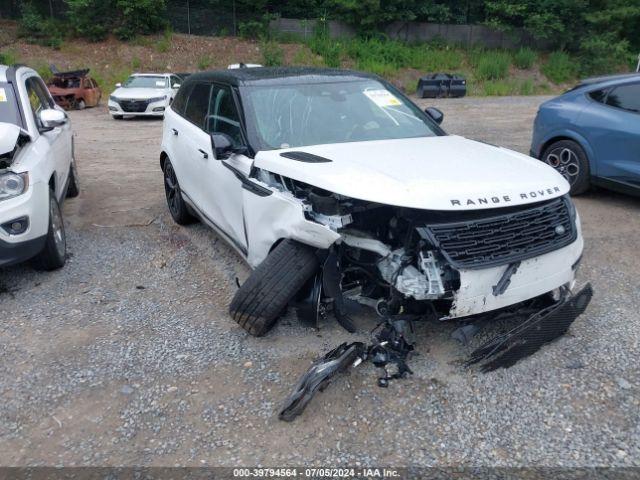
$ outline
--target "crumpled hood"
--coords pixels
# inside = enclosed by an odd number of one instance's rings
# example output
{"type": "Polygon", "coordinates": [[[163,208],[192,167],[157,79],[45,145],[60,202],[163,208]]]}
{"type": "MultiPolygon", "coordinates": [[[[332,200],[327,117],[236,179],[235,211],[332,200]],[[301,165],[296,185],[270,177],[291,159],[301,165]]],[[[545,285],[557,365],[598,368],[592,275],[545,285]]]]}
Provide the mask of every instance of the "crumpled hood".
{"type": "Polygon", "coordinates": [[[145,100],[150,98],[159,97],[166,95],[166,88],[124,88],[120,87],[115,90],[111,95],[119,99],[124,99],[145,100]]]}
{"type": "Polygon", "coordinates": [[[16,147],[21,136],[29,137],[26,132],[16,125],[9,123],[0,122],[0,157],[13,151],[16,147]]]}
{"type": "Polygon", "coordinates": [[[512,206],[536,202],[568,194],[569,186],[565,179],[552,168],[539,161],[516,152],[456,136],[440,136],[333,144],[257,152],[254,166],[336,193],[353,198],[402,207],[437,210],[470,210],[512,206]],[[283,157],[280,154],[288,151],[305,152],[332,160],[324,163],[310,163],[283,157]]]}

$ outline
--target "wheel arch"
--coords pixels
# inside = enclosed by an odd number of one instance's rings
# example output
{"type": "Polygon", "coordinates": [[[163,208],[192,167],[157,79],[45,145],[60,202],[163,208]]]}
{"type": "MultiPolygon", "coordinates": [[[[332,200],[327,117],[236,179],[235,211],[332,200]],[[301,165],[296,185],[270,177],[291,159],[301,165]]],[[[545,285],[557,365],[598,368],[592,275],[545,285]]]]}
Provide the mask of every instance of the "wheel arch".
{"type": "Polygon", "coordinates": [[[539,154],[541,160],[545,151],[551,144],[552,144],[558,141],[567,140],[576,142],[583,150],[586,154],[590,169],[591,175],[595,175],[597,171],[595,158],[595,154],[590,144],[586,138],[574,131],[570,130],[564,130],[559,132],[554,132],[554,134],[550,135],[542,142],[539,154]]]}
{"type": "Polygon", "coordinates": [[[159,158],[160,166],[161,169],[164,173],[164,168],[165,162],[168,157],[168,154],[164,151],[162,151],[159,158]]]}

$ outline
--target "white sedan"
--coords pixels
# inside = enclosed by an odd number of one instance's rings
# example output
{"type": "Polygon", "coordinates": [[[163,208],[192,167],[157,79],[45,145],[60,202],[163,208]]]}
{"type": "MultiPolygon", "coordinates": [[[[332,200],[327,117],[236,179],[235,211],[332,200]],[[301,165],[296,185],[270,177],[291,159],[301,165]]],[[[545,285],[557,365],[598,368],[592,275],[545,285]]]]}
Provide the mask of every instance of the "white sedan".
{"type": "Polygon", "coordinates": [[[121,119],[125,117],[144,116],[163,117],[166,109],[171,103],[180,86],[181,81],[180,77],[174,74],[141,74],[137,73],[132,75],[122,84],[116,84],[116,89],[109,97],[108,105],[109,111],[114,119],[121,119]]]}

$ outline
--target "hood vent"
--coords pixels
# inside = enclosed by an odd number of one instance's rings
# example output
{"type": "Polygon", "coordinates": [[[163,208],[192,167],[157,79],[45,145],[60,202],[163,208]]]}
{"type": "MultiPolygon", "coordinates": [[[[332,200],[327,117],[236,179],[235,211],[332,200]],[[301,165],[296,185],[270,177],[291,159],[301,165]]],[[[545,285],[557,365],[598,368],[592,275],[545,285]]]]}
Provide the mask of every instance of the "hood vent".
{"type": "Polygon", "coordinates": [[[332,160],[320,156],[305,152],[299,151],[291,151],[287,152],[280,153],[280,156],[291,159],[307,163],[331,163],[332,160]]]}

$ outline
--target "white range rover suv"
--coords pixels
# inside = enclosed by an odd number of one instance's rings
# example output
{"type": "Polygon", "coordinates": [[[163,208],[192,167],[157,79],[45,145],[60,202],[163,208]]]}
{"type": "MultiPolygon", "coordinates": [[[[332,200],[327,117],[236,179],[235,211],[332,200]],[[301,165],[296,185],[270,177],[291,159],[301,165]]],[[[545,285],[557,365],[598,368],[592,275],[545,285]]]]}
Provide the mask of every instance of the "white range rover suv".
{"type": "MultiPolygon", "coordinates": [[[[446,133],[439,126],[443,114],[434,108],[423,111],[392,86],[378,77],[356,72],[305,68],[248,68],[193,74],[186,80],[165,115],[160,159],[169,211],[177,223],[186,224],[196,216],[220,234],[255,270],[237,292],[230,306],[231,316],[254,336],[266,333],[289,305],[295,306],[299,316],[314,324],[321,313],[332,308],[338,321],[349,330],[354,329],[346,313],[345,300],[371,306],[382,317],[405,315],[441,319],[468,318],[509,309],[527,311],[569,301],[583,247],[579,217],[568,194],[570,185],[554,169],[526,155],[446,133]]],[[[558,314],[571,321],[587,307],[591,290],[558,314]]]]}
{"type": "Polygon", "coordinates": [[[167,73],[162,74],[146,73],[134,73],[125,82],[116,84],[116,90],[110,94],[108,102],[108,109],[114,119],[121,119],[125,117],[143,116],[162,117],[178,91],[182,80],[178,75],[167,73]]]}
{"type": "Polygon", "coordinates": [[[41,269],[51,270],[62,267],[66,260],[66,238],[60,206],[65,197],[73,197],[79,194],[73,151],[73,139],[71,127],[66,113],[54,102],[45,84],[35,71],[23,66],[11,67],[0,65],[0,267],[6,266],[33,258],[41,269]]]}

